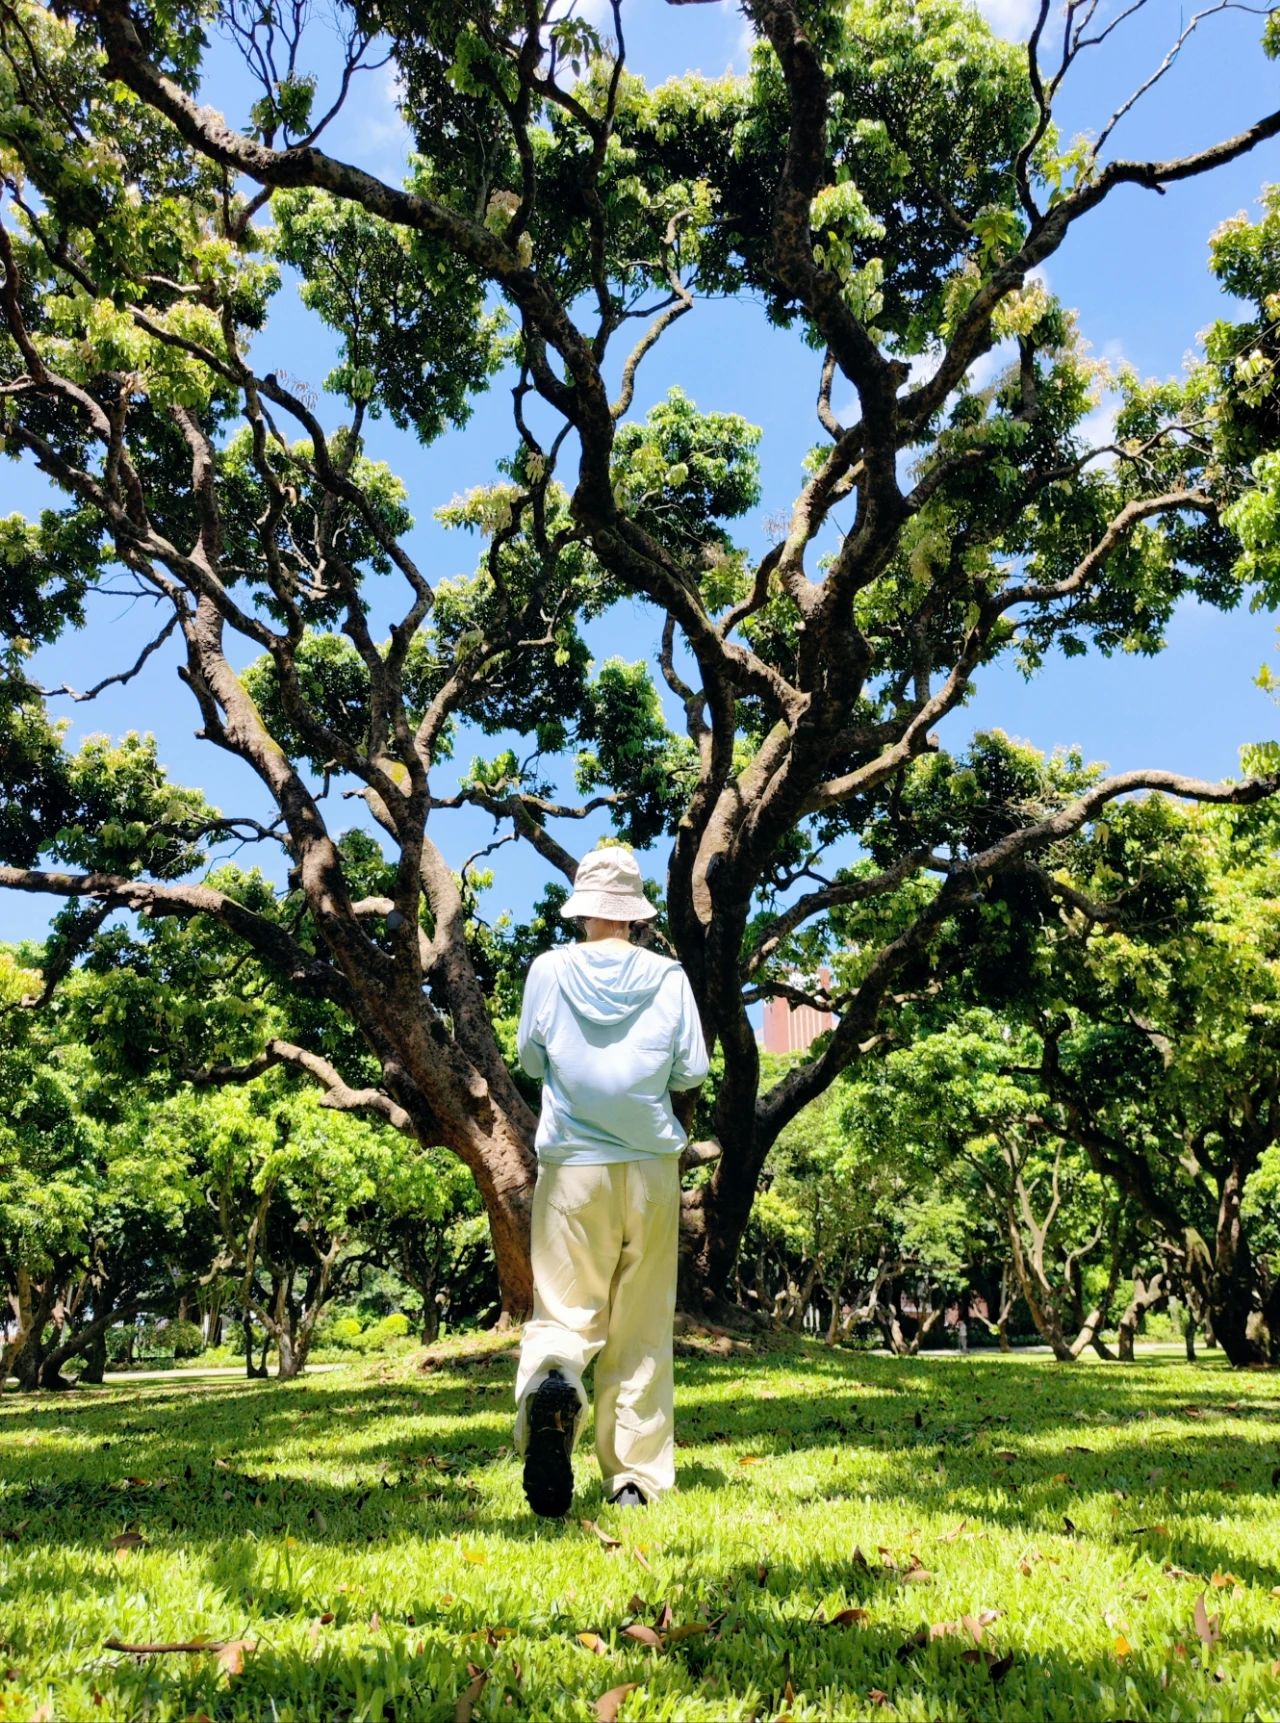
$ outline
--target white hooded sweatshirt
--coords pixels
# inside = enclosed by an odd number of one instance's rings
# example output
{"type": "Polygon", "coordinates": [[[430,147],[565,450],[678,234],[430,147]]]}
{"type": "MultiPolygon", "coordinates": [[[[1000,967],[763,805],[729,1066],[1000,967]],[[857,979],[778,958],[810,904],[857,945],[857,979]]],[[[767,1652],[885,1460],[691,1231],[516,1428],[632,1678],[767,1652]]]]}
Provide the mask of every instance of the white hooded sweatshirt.
{"type": "Polygon", "coordinates": [[[541,1160],[549,1163],[608,1164],[679,1153],[688,1140],[671,1107],[670,1091],[696,1088],[707,1076],[708,1060],[693,994],[682,968],[672,960],[616,939],[555,948],[534,960],[527,979],[518,1034],[518,1054],[524,1070],[544,1084],[536,1147],[541,1160]]]}

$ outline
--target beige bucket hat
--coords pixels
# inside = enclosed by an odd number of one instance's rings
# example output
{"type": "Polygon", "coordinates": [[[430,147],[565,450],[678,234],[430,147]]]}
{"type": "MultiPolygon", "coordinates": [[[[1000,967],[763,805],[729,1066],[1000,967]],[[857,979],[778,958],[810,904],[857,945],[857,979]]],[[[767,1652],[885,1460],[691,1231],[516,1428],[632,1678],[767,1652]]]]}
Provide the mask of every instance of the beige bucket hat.
{"type": "Polygon", "coordinates": [[[608,846],[590,853],[581,861],[576,872],[573,891],[559,912],[564,919],[591,917],[622,922],[637,922],[651,919],[658,913],[643,895],[643,878],[639,865],[631,851],[618,846],[608,846]]]}

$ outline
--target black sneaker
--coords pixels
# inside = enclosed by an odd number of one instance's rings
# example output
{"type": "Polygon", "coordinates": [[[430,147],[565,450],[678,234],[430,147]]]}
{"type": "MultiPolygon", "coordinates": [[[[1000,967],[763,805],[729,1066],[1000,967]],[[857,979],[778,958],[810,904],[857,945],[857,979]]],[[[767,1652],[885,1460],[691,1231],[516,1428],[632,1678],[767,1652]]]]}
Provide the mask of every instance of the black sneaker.
{"type": "Polygon", "coordinates": [[[635,1484],[629,1483],[621,1487],[611,1499],[613,1505],[621,1507],[642,1507],[648,1504],[643,1494],[635,1484]]]}
{"type": "Polygon", "coordinates": [[[580,1403],[574,1388],[559,1371],[551,1371],[526,1405],[528,1440],[524,1461],[523,1482],[525,1495],[532,1511],[542,1517],[562,1517],[569,1510],[573,1495],[572,1451],[580,1403]]]}

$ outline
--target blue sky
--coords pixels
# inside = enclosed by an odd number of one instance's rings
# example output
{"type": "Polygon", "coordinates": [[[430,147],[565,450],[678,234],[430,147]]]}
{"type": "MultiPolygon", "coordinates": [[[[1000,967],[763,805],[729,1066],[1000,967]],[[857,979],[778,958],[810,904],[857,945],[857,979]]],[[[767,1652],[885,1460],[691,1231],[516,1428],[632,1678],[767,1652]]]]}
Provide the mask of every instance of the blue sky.
{"type": "MultiPolygon", "coordinates": [[[[1277,733],[1275,709],[1251,679],[1274,649],[1274,619],[1241,611],[1227,616],[1186,604],[1173,619],[1167,650],[1156,659],[1055,659],[1029,684],[1005,666],[984,671],[970,705],[947,720],[942,740],[957,748],[974,728],[999,726],[1046,749],[1072,743],[1116,769],[1155,765],[1215,778],[1236,772],[1239,746],[1277,733]]],[[[1085,221],[1047,268],[1050,286],[1079,316],[1096,355],[1158,377],[1177,374],[1201,329],[1228,308],[1206,268],[1208,235],[1225,216],[1253,208],[1263,183],[1280,178],[1280,153],[1274,143],[1215,175],[1171,188],[1164,197],[1127,187],[1085,221]]],[[[801,456],[815,440],[816,357],[796,340],[768,327],[755,304],[702,303],[670,333],[643,369],[634,409],[637,416],[677,383],[703,408],[738,412],[763,427],[764,497],[741,531],[753,549],[765,546],[764,521],[789,505],[799,481],[801,456]]],[[[1205,21],[1164,80],[1123,124],[1114,142],[1123,156],[1181,155],[1240,129],[1275,106],[1278,70],[1258,49],[1259,18],[1231,12],[1205,21]]],[[[431,512],[458,492],[491,480],[494,460],[512,447],[509,393],[501,378],[465,428],[424,449],[382,420],[370,428],[370,454],[389,461],[406,481],[417,522],[410,548],[432,578],[471,572],[476,542],[438,527],[431,512]]],[[[172,642],[133,683],[70,710],[73,738],[96,731],[154,730],[172,776],[201,786],[226,813],[262,813],[266,802],[249,770],[193,737],[199,717],[178,678],[172,642]]],[[[724,2],[673,7],[660,0],[624,0],[629,65],[653,81],[694,69],[713,74],[745,65],[748,37],[743,16],[724,2]]],[[[1170,0],[1153,0],[1068,82],[1058,109],[1062,132],[1096,131],[1119,102],[1158,65],[1188,15],[1170,0]]],[[[129,662],[152,624],[142,608],[101,596],[92,601],[91,627],[36,663],[37,676],[82,687],[129,662]]],[[[406,141],[389,68],[357,80],[352,101],[326,139],[328,149],[390,179],[399,176],[406,141]]],[[[333,342],[285,287],[260,350],[260,364],[319,387],[332,362],[333,342]]],[[[488,911],[524,911],[548,878],[543,864],[520,845],[500,849],[488,911]]],[[[648,606],[620,605],[590,636],[597,657],[647,655],[656,644],[657,620],[648,606]]],[[[494,834],[490,820],[468,812],[440,817],[433,832],[455,865],[494,834]]],[[[228,55],[218,53],[202,97],[241,124],[247,97],[228,55]]],[[[0,939],[38,934],[48,914],[40,900],[0,896],[0,939]]],[[[31,511],[43,501],[40,477],[7,464],[0,472],[0,509],[31,511]]],[[[982,9],[1001,33],[1020,37],[1031,22],[1027,0],[990,0],[982,9]]],[[[357,822],[356,805],[329,802],[336,829],[357,822]]],[[[559,835],[579,850],[603,827],[573,827],[559,835]]],[[[374,621],[384,627],[399,606],[398,595],[386,608],[374,621]]],[[[1099,432],[1108,422],[1105,398],[1096,409],[1099,432]]],[[[262,865],[278,874],[278,858],[262,851],[262,865]]],[[[660,878],[666,858],[656,854],[648,865],[660,878]]],[[[464,765],[474,750],[464,737],[458,756],[464,765]]]]}

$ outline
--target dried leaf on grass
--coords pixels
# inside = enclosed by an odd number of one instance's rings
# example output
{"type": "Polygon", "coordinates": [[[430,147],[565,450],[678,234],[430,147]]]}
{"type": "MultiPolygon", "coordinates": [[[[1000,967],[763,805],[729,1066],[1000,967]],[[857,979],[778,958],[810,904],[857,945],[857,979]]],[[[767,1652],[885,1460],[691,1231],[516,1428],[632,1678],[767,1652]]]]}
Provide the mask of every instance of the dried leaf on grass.
{"type": "Polygon", "coordinates": [[[608,1533],[593,1520],[584,1518],[580,1522],[583,1529],[594,1533],[602,1546],[607,1549],[621,1548],[621,1540],[608,1533]]]}
{"type": "Polygon", "coordinates": [[[126,1531],[107,1539],[107,1547],[116,1550],[129,1550],[147,1545],[147,1539],[140,1533],[136,1531],[126,1531]]]}
{"type": "Polygon", "coordinates": [[[596,1655],[603,1655],[607,1653],[608,1646],[599,1634],[591,1631],[577,1633],[576,1637],[579,1644],[596,1655]]]}
{"type": "Polygon", "coordinates": [[[1210,1615],[1207,1610],[1204,1592],[1197,1597],[1194,1609],[1194,1624],[1197,1635],[1207,1648],[1212,1648],[1221,1638],[1219,1615],[1210,1615]]]}
{"type": "Polygon", "coordinates": [[[828,1620],[825,1625],[829,1627],[845,1627],[866,1624],[870,1619],[870,1613],[865,1609],[858,1607],[849,1607],[840,1611],[828,1620]]]}
{"type": "Polygon", "coordinates": [[[482,1694],[489,1677],[489,1672],[468,1664],[468,1673],[473,1676],[468,1685],[458,1697],[454,1710],[454,1723],[471,1723],[475,1706],[482,1694]]]}
{"type": "Polygon", "coordinates": [[[622,1635],[651,1649],[662,1650],[664,1645],[663,1636],[644,1623],[634,1623],[622,1629],[622,1635]]]}
{"type": "Polygon", "coordinates": [[[621,1705],[627,1695],[637,1687],[639,1683],[627,1683],[614,1687],[603,1694],[595,1701],[595,1712],[597,1723],[617,1723],[621,1705]]]}
{"type": "Polygon", "coordinates": [[[240,1639],[224,1643],[217,1652],[217,1665],[230,1676],[235,1676],[243,1673],[246,1654],[251,1654],[255,1648],[256,1640],[240,1639]]]}

